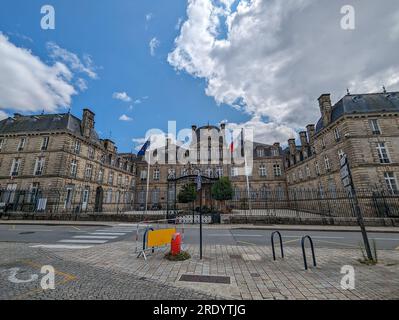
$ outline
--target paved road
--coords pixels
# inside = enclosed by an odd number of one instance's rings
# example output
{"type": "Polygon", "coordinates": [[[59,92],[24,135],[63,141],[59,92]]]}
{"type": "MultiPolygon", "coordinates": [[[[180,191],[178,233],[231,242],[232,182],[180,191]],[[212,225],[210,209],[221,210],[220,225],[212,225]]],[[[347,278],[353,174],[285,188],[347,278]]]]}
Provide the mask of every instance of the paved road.
{"type": "MultiPolygon", "coordinates": [[[[0,225],[0,242],[5,242],[30,243],[33,247],[74,249],[85,248],[100,244],[125,240],[130,240],[135,241],[136,237],[136,228],[134,224],[121,224],[110,227],[88,226],[57,226],[35,225],[0,225]]],[[[317,247],[344,248],[358,248],[362,240],[360,232],[316,231],[281,231],[283,237],[283,241],[286,246],[298,246],[302,236],[306,234],[310,235],[313,239],[317,247]]],[[[214,228],[210,229],[204,228],[203,233],[204,244],[261,245],[270,245],[270,238],[272,231],[267,230],[219,229],[214,228]]],[[[388,249],[390,250],[399,249],[399,233],[369,233],[369,239],[375,241],[379,249],[388,249]]],[[[199,228],[193,228],[191,227],[184,230],[184,243],[191,244],[199,244],[199,228]]]]}

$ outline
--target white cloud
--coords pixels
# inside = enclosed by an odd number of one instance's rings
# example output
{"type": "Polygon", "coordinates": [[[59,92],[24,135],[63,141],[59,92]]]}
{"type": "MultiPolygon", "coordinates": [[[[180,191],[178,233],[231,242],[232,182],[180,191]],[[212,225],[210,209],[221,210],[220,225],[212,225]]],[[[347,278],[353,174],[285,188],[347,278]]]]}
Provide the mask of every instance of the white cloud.
{"type": "Polygon", "coordinates": [[[125,114],[124,114],[120,116],[119,119],[119,120],[124,121],[132,121],[133,119],[125,114]]]}
{"type": "Polygon", "coordinates": [[[155,56],[155,50],[159,47],[160,43],[160,41],[155,37],[151,39],[149,43],[150,51],[151,56],[155,56]]]}
{"type": "Polygon", "coordinates": [[[60,60],[69,66],[73,71],[86,74],[88,76],[93,79],[98,79],[98,76],[96,72],[97,67],[95,66],[91,56],[85,54],[83,57],[83,61],[74,53],[70,52],[53,42],[47,42],[47,48],[49,52],[50,57],[56,60],[60,60]]]}
{"type": "Polygon", "coordinates": [[[70,106],[73,95],[77,93],[70,82],[73,76],[71,72],[64,64],[57,62],[50,66],[41,61],[38,57],[33,55],[31,51],[16,46],[8,40],[9,39],[0,33],[0,109],[11,109],[26,112],[44,111],[51,112],[57,111],[58,108],[70,106]]]}
{"type": "Polygon", "coordinates": [[[181,24],[182,26],[183,18],[181,17],[180,16],[175,26],[175,30],[180,30],[181,24]]]}
{"type": "Polygon", "coordinates": [[[87,81],[85,79],[81,78],[80,78],[76,80],[76,85],[80,90],[81,92],[86,91],[88,88],[87,81]]]}
{"type": "Polygon", "coordinates": [[[5,119],[9,117],[9,115],[5,112],[1,110],[0,111],[0,121],[5,119]]]}
{"type": "Polygon", "coordinates": [[[132,101],[131,97],[129,97],[129,95],[125,92],[115,92],[112,97],[115,99],[120,100],[125,102],[129,102],[132,101]]]}
{"type": "Polygon", "coordinates": [[[195,77],[204,78],[207,82],[206,94],[213,97],[217,103],[226,103],[254,117],[247,125],[255,125],[257,129],[270,136],[268,142],[280,137],[289,138],[293,131],[315,122],[319,116],[319,108],[316,100],[321,93],[331,92],[334,100],[344,96],[347,86],[354,92],[381,91],[381,86],[385,84],[388,90],[399,90],[399,61],[396,56],[399,51],[399,43],[390,38],[391,33],[396,35],[395,27],[390,33],[398,2],[394,0],[386,0],[383,6],[372,0],[365,0],[360,4],[352,0],[322,1],[310,0],[288,0],[284,1],[272,0],[223,0],[219,1],[203,0],[188,0],[187,19],[181,27],[179,36],[175,40],[175,49],[168,55],[168,62],[178,71],[183,70],[195,77]],[[341,6],[352,3],[356,9],[357,24],[355,31],[345,31],[340,28],[341,6]],[[268,124],[262,125],[260,119],[267,119],[268,124]]]}

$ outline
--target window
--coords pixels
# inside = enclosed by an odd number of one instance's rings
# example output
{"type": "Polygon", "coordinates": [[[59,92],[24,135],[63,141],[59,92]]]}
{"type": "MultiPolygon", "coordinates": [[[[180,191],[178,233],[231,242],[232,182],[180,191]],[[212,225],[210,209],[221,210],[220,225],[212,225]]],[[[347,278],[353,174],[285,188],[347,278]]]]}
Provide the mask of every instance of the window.
{"type": "Polygon", "coordinates": [[[80,154],[80,151],[81,145],[80,141],[76,140],[74,144],[73,151],[75,154],[80,154]]]}
{"type": "Polygon", "coordinates": [[[317,161],[315,164],[315,170],[317,175],[319,176],[321,174],[320,169],[319,163],[317,161]]]}
{"type": "Polygon", "coordinates": [[[106,203],[110,204],[111,202],[112,204],[112,189],[108,189],[106,195],[106,203]]]}
{"type": "Polygon", "coordinates": [[[146,198],[145,193],[146,195],[145,191],[141,190],[138,195],[138,200],[139,204],[144,204],[145,202],[145,196],[146,198]]]}
{"type": "Polygon", "coordinates": [[[145,170],[141,170],[140,174],[140,178],[142,181],[147,179],[147,171],[145,170]]]}
{"type": "Polygon", "coordinates": [[[260,149],[262,148],[258,149],[257,150],[257,156],[260,157],[264,157],[264,153],[265,155],[264,150],[265,149],[260,149]]]}
{"type": "Polygon", "coordinates": [[[154,169],[153,174],[153,180],[157,180],[157,182],[160,178],[160,170],[158,169],[154,169]]]}
{"type": "Polygon", "coordinates": [[[117,180],[117,185],[120,186],[122,185],[122,177],[123,179],[122,174],[119,174],[117,180]]]}
{"type": "Polygon", "coordinates": [[[66,209],[70,209],[72,205],[73,191],[73,187],[69,186],[68,186],[66,190],[66,195],[64,207],[66,209]]]}
{"type": "Polygon", "coordinates": [[[275,177],[280,177],[282,175],[281,166],[278,164],[274,164],[273,167],[275,177]]]}
{"type": "Polygon", "coordinates": [[[308,165],[306,165],[305,170],[306,170],[306,174],[307,178],[310,178],[311,177],[311,173],[310,169],[308,165]]]}
{"type": "Polygon", "coordinates": [[[292,175],[292,178],[293,182],[296,182],[296,175],[295,171],[292,175]]]}
{"type": "Polygon", "coordinates": [[[49,142],[49,137],[43,137],[41,148],[42,152],[43,151],[47,150],[49,142]]]}
{"type": "Polygon", "coordinates": [[[299,175],[298,173],[299,179],[299,180],[303,180],[303,175],[302,170],[299,170],[299,175]]]}
{"type": "Polygon", "coordinates": [[[19,173],[20,168],[21,164],[21,159],[17,158],[16,158],[14,159],[13,160],[11,168],[10,175],[11,176],[17,176],[19,173]]]}
{"type": "Polygon", "coordinates": [[[89,146],[88,151],[88,156],[90,159],[94,159],[95,154],[94,149],[93,147],[89,146]]]}
{"type": "Polygon", "coordinates": [[[90,180],[92,176],[93,167],[92,164],[87,164],[85,171],[85,179],[90,180]]]}
{"type": "Polygon", "coordinates": [[[206,176],[211,177],[213,176],[213,172],[212,168],[207,168],[205,172],[206,176]]]}
{"type": "Polygon", "coordinates": [[[385,143],[378,143],[377,148],[379,158],[380,162],[381,163],[390,163],[390,161],[386,147],[385,143]]]}
{"type": "Polygon", "coordinates": [[[4,139],[0,139],[0,152],[1,152],[5,144],[5,140],[4,139]]]}
{"type": "Polygon", "coordinates": [[[102,183],[103,182],[104,170],[102,169],[100,169],[98,173],[98,180],[97,178],[98,183],[102,183]]]}
{"type": "Polygon", "coordinates": [[[70,174],[72,177],[76,177],[77,173],[77,169],[78,163],[76,159],[73,159],[71,162],[71,167],[70,174]]]}
{"type": "Polygon", "coordinates": [[[278,149],[271,149],[272,155],[273,156],[278,156],[278,149]]]}
{"type": "Polygon", "coordinates": [[[326,144],[325,139],[323,136],[321,139],[321,143],[322,149],[325,149],[326,148],[326,144]]]}
{"type": "Polygon", "coordinates": [[[26,138],[21,138],[19,143],[18,146],[18,151],[23,151],[24,148],[26,143],[26,138]]]}
{"type": "Polygon", "coordinates": [[[372,131],[373,134],[377,135],[381,134],[381,132],[379,124],[377,119],[373,119],[369,120],[370,127],[372,131]]]}
{"type": "Polygon", "coordinates": [[[237,177],[238,175],[238,168],[236,167],[232,167],[231,170],[231,177],[237,177]]]}
{"type": "Polygon", "coordinates": [[[267,175],[267,173],[265,165],[261,165],[259,168],[259,176],[262,177],[266,177],[267,175]]]}
{"type": "Polygon", "coordinates": [[[114,175],[113,171],[110,171],[108,177],[108,184],[112,185],[113,183],[113,173],[114,175]]]}
{"type": "Polygon", "coordinates": [[[394,194],[398,194],[398,190],[397,181],[395,176],[393,172],[385,172],[384,175],[386,185],[390,193],[394,194]]]}
{"type": "Polygon", "coordinates": [[[330,171],[331,169],[331,167],[329,159],[327,155],[325,155],[324,158],[325,167],[326,171],[330,171]]]}
{"type": "Polygon", "coordinates": [[[334,137],[337,142],[340,141],[340,137],[341,139],[339,128],[335,128],[334,131],[334,137]]]}
{"type": "Polygon", "coordinates": [[[42,175],[44,167],[45,162],[45,158],[44,157],[40,157],[36,159],[36,161],[34,169],[34,175],[38,176],[42,175]]]}
{"type": "Polygon", "coordinates": [[[159,203],[160,193],[159,189],[154,189],[152,193],[152,202],[153,204],[157,204],[159,203]]]}
{"type": "Polygon", "coordinates": [[[222,177],[223,175],[223,168],[222,167],[218,167],[216,170],[217,177],[222,177]]]}

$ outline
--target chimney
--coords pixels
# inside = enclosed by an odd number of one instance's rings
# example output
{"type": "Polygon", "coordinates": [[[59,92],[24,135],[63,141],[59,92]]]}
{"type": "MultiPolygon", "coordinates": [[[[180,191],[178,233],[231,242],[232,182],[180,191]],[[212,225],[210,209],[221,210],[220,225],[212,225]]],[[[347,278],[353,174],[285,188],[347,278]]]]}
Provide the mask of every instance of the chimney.
{"type": "Polygon", "coordinates": [[[308,145],[307,134],[307,132],[306,131],[302,131],[298,134],[300,135],[301,146],[304,147],[308,145]]]}
{"type": "Polygon", "coordinates": [[[81,123],[82,130],[83,134],[83,136],[87,138],[90,137],[91,133],[94,128],[94,123],[95,125],[94,119],[95,115],[92,111],[88,109],[84,109],[83,112],[83,117],[81,123]]]}
{"type": "Polygon", "coordinates": [[[289,139],[288,141],[290,154],[293,155],[297,154],[296,153],[296,148],[295,139],[289,139]]]}
{"type": "Polygon", "coordinates": [[[280,147],[280,143],[278,142],[276,142],[272,145],[276,148],[279,149],[280,147]]]}
{"type": "Polygon", "coordinates": [[[331,101],[330,94],[322,94],[319,98],[318,100],[323,123],[324,127],[326,127],[330,124],[331,120],[332,106],[331,101]]]}
{"type": "Polygon", "coordinates": [[[220,126],[221,130],[225,130],[226,124],[227,123],[221,123],[220,126]]]}
{"type": "Polygon", "coordinates": [[[14,113],[14,119],[18,119],[19,118],[23,116],[19,113],[14,113]]]}
{"type": "Polygon", "coordinates": [[[306,126],[307,132],[309,143],[311,145],[313,144],[314,140],[315,129],[315,125],[314,124],[310,124],[306,126]]]}

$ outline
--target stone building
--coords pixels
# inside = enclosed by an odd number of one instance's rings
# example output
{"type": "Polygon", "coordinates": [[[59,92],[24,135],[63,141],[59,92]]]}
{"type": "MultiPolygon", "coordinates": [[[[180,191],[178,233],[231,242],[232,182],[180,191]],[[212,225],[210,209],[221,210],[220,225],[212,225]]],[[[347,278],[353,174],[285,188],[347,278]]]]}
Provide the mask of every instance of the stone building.
{"type": "Polygon", "coordinates": [[[278,141],[272,145],[254,141],[252,151],[242,149],[244,136],[235,137],[233,149],[227,139],[228,134],[225,124],[218,126],[207,125],[202,127],[192,126],[190,143],[177,144],[168,139],[151,151],[151,163],[148,177],[148,165],[143,156],[129,153],[118,153],[116,146],[111,140],[99,138],[94,127],[94,115],[90,110],[84,109],[82,121],[69,113],[61,114],[24,116],[17,114],[0,122],[0,203],[11,203],[15,210],[65,212],[95,211],[99,212],[114,211],[145,210],[146,199],[148,211],[173,207],[179,190],[186,182],[194,183],[199,172],[203,178],[202,198],[198,197],[195,206],[217,207],[217,203],[211,199],[211,184],[222,176],[229,177],[233,185],[236,204],[251,198],[253,206],[275,208],[276,201],[285,207],[292,198],[292,193],[310,191],[316,198],[323,198],[326,193],[330,195],[343,190],[340,174],[340,157],[347,153],[355,187],[359,190],[385,190],[392,194],[398,194],[399,156],[399,92],[381,92],[383,93],[346,95],[333,105],[329,94],[323,94],[318,98],[321,116],[317,123],[308,125],[305,131],[299,132],[299,139],[289,139],[287,148],[283,149],[278,141]],[[252,171],[248,178],[250,187],[248,191],[243,162],[231,157],[233,150],[252,163],[252,171]]]}
{"type": "Polygon", "coordinates": [[[126,210],[131,209],[134,200],[132,188],[135,182],[134,163],[129,156],[118,154],[116,145],[109,139],[101,140],[95,130],[95,114],[89,110],[85,109],[81,120],[69,113],[59,114],[46,114],[26,116],[17,114],[0,122],[0,177],[1,203],[12,203],[14,210],[57,212],[107,211],[126,210]]]}
{"type": "MultiPolygon", "coordinates": [[[[207,125],[202,127],[192,126],[192,136],[190,145],[185,147],[173,145],[168,138],[163,152],[170,155],[166,156],[157,149],[153,153],[153,163],[150,167],[148,205],[148,210],[164,208],[172,206],[181,187],[189,181],[193,182],[199,173],[204,177],[202,199],[198,198],[194,205],[198,207],[200,203],[207,207],[214,207],[218,205],[211,198],[211,186],[208,182],[223,176],[229,177],[234,187],[234,199],[238,200],[249,197],[243,162],[237,163],[231,160],[231,145],[226,142],[225,124],[221,124],[219,127],[207,125]],[[174,161],[179,154],[184,155],[184,161],[174,161]],[[178,180],[177,188],[171,181],[178,180]],[[157,161],[163,158],[167,161],[157,161]]],[[[278,142],[273,145],[254,143],[251,158],[253,162],[253,169],[250,179],[250,197],[254,200],[266,200],[272,192],[277,192],[284,198],[286,189],[286,183],[284,171],[283,151],[278,142]]],[[[137,183],[136,190],[137,196],[136,209],[145,209],[147,184],[148,164],[143,157],[138,157],[136,162],[137,172],[137,183]]],[[[241,152],[239,146],[243,144],[242,140],[238,139],[236,147],[241,152]]]]}
{"type": "Polygon", "coordinates": [[[324,94],[318,99],[321,113],[321,117],[316,125],[308,125],[306,131],[300,132],[300,145],[296,145],[294,138],[288,141],[285,162],[288,190],[319,190],[320,195],[327,191],[333,194],[338,190],[343,190],[340,174],[340,159],[343,154],[347,154],[353,178],[355,188],[359,190],[366,189],[387,190],[392,194],[398,194],[399,156],[399,92],[387,92],[382,93],[353,95],[347,94],[333,106],[329,94],[324,94]]]}

